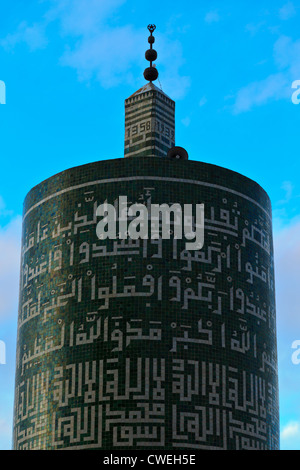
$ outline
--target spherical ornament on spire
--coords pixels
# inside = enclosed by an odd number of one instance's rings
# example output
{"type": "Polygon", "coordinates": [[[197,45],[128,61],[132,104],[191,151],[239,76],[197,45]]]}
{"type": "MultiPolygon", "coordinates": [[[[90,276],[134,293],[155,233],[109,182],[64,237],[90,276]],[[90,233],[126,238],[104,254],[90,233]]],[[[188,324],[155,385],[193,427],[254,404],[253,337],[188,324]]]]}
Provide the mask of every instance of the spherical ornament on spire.
{"type": "Polygon", "coordinates": [[[157,51],[153,49],[148,49],[145,53],[145,57],[149,62],[154,61],[157,59],[157,51]]]}
{"type": "Polygon", "coordinates": [[[158,77],[158,72],[156,68],[152,66],[153,67],[146,68],[144,72],[144,77],[146,80],[151,82],[156,80],[158,77]]]}

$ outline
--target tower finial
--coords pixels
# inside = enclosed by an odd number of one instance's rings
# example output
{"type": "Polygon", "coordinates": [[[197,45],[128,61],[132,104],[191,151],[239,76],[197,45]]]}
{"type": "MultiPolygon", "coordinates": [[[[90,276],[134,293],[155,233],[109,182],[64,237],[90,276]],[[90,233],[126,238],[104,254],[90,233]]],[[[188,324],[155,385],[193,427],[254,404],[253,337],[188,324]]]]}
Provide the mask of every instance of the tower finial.
{"type": "Polygon", "coordinates": [[[150,49],[147,50],[145,54],[145,58],[150,62],[150,67],[146,68],[144,72],[144,78],[150,82],[155,81],[158,77],[158,72],[156,68],[151,63],[157,59],[157,51],[153,49],[153,45],[155,41],[155,37],[153,35],[154,30],[155,31],[156,27],[157,26],[153,24],[149,24],[148,29],[150,33],[150,35],[148,39],[148,43],[150,44],[150,49]]]}

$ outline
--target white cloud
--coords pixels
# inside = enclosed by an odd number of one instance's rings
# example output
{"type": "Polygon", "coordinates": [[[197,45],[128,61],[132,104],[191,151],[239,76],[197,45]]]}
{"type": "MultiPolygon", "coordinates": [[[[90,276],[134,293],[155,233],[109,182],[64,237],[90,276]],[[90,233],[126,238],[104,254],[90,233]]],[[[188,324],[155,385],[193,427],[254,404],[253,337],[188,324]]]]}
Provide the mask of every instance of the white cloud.
{"type": "MultiPolygon", "coordinates": [[[[77,6],[74,11],[70,6],[70,15],[65,16],[65,12],[60,11],[58,17],[65,35],[77,38],[75,46],[69,45],[61,59],[61,64],[75,69],[80,80],[88,80],[95,78],[100,81],[103,87],[110,88],[121,83],[127,83],[134,84],[143,80],[142,73],[147,64],[144,58],[144,53],[147,46],[147,32],[145,28],[135,29],[130,25],[118,26],[108,26],[108,18],[117,7],[122,5],[124,1],[116,0],[107,8],[100,8],[97,2],[91,1],[90,9],[95,8],[95,14],[81,17],[80,13],[81,9],[77,6]],[[134,66],[140,67],[140,77],[133,73],[134,66]]],[[[156,35],[158,55],[158,68],[163,87],[172,98],[179,99],[185,95],[190,83],[189,77],[180,75],[180,67],[184,64],[181,42],[169,38],[169,32],[161,36],[159,31],[156,35]]]]}
{"type": "MultiPolygon", "coordinates": [[[[182,99],[186,94],[191,84],[190,77],[182,75],[180,70],[185,62],[184,55],[181,42],[178,40],[174,40],[174,37],[169,37],[168,34],[160,34],[157,39],[158,61],[157,63],[159,72],[161,69],[160,77],[159,77],[162,83],[163,89],[172,99],[177,100],[182,99]]],[[[145,38],[143,42],[144,45],[145,38]]]]}
{"type": "Polygon", "coordinates": [[[4,209],[5,211],[5,203],[1,195],[0,198],[0,214],[4,209]]]}
{"type": "MultiPolygon", "coordinates": [[[[74,48],[68,48],[61,59],[61,64],[74,68],[77,72],[79,80],[89,80],[95,77],[104,88],[110,88],[122,83],[128,83],[134,86],[141,83],[143,79],[142,73],[147,64],[144,58],[144,53],[147,45],[145,28],[136,30],[129,26],[104,30],[93,36],[82,36],[74,48]],[[140,75],[134,75],[133,68],[140,65],[140,75]]],[[[181,75],[180,69],[184,62],[182,48],[180,42],[171,40],[166,35],[157,38],[158,61],[157,66],[164,91],[174,99],[180,99],[184,97],[190,85],[189,77],[181,75]]]]}
{"type": "Polygon", "coordinates": [[[45,26],[42,24],[38,24],[36,23],[31,26],[28,25],[26,21],[22,21],[15,32],[11,34],[8,34],[5,38],[0,40],[0,44],[4,49],[9,50],[14,49],[17,44],[21,43],[25,43],[29,48],[32,51],[45,48],[48,43],[45,33],[45,26]]]}
{"type": "Polygon", "coordinates": [[[107,1],[91,0],[50,0],[51,8],[46,12],[45,17],[47,22],[58,20],[60,23],[63,34],[76,36],[85,35],[90,36],[98,33],[106,25],[108,17],[109,19],[113,14],[117,14],[119,8],[126,3],[127,0],[111,0],[107,1]]]}
{"type": "Polygon", "coordinates": [[[94,78],[100,82],[104,88],[111,88],[122,82],[130,83],[134,80],[131,71],[133,64],[143,63],[147,35],[145,29],[137,31],[133,29],[131,25],[117,26],[110,26],[109,21],[122,5],[126,3],[126,0],[111,0],[107,2],[99,2],[99,0],[79,0],[75,2],[71,0],[52,0],[53,8],[47,12],[46,17],[49,22],[58,21],[60,25],[60,30],[66,44],[65,51],[62,55],[60,61],[61,65],[71,67],[76,70],[79,80],[89,80],[94,78]]]}
{"type": "MultiPolygon", "coordinates": [[[[144,58],[144,53],[147,46],[147,32],[145,28],[135,29],[132,25],[114,26],[109,25],[109,20],[119,7],[126,3],[124,0],[114,0],[108,5],[99,5],[99,1],[89,0],[89,13],[80,14],[87,9],[85,1],[78,1],[75,6],[73,1],[65,0],[64,4],[65,8],[59,8],[55,17],[60,21],[63,34],[68,37],[77,39],[75,46],[70,42],[61,59],[61,64],[75,69],[80,80],[89,80],[95,77],[106,88],[110,88],[122,83],[128,83],[133,86],[143,80],[142,71],[148,65],[144,58]],[[135,66],[140,67],[140,76],[133,72],[135,66]]],[[[181,75],[180,68],[184,63],[182,47],[180,42],[170,38],[170,31],[164,34],[157,30],[156,35],[158,58],[157,65],[163,88],[173,99],[180,99],[185,95],[190,85],[189,77],[181,75]]]]}
{"type": "Polygon", "coordinates": [[[7,435],[11,435],[12,431],[12,426],[5,420],[1,418],[0,419],[0,437],[6,437],[7,435]]]}
{"type": "Polygon", "coordinates": [[[265,21],[262,21],[258,23],[251,23],[247,24],[245,28],[247,32],[248,32],[253,36],[257,34],[265,24],[265,21]]]}
{"type": "Polygon", "coordinates": [[[80,80],[89,80],[94,77],[101,82],[103,87],[108,88],[115,86],[122,82],[129,83],[133,80],[132,73],[130,70],[133,65],[139,63],[143,57],[145,47],[141,47],[141,44],[146,43],[145,38],[145,32],[134,31],[130,25],[118,28],[110,29],[98,33],[92,36],[84,36],[79,40],[74,48],[68,48],[61,58],[61,64],[75,69],[80,80]]]}
{"type": "Polygon", "coordinates": [[[287,20],[295,16],[296,12],[295,8],[293,3],[289,1],[289,2],[284,5],[279,11],[279,15],[280,19],[285,20],[287,20]]]}
{"type": "Polygon", "coordinates": [[[300,271],[300,222],[298,221],[291,225],[281,229],[274,234],[275,271],[276,277],[276,294],[277,314],[278,330],[282,339],[292,341],[300,338],[300,291],[299,287],[300,271]]]}
{"type": "Polygon", "coordinates": [[[281,186],[281,188],[285,191],[285,195],[284,199],[280,200],[277,204],[285,204],[289,202],[292,197],[294,186],[290,181],[284,181],[281,186]]]}
{"type": "Polygon", "coordinates": [[[186,127],[190,127],[189,126],[191,122],[190,116],[189,118],[187,115],[187,117],[181,120],[182,124],[186,127]]]}
{"type": "Polygon", "coordinates": [[[291,99],[292,93],[291,87],[294,80],[300,76],[300,40],[293,41],[290,37],[282,36],[275,42],[273,50],[274,63],[277,70],[272,74],[262,80],[253,82],[240,89],[236,95],[233,109],[234,115],[251,110],[252,108],[266,104],[271,101],[285,99],[291,99]]]}
{"type": "Polygon", "coordinates": [[[199,106],[201,107],[205,105],[207,103],[207,99],[204,95],[200,100],[199,102],[199,106]]]}
{"type": "Polygon", "coordinates": [[[207,22],[209,24],[216,22],[218,22],[220,19],[220,17],[217,11],[218,10],[213,10],[208,12],[205,17],[205,22],[207,22]]]}
{"type": "Polygon", "coordinates": [[[17,313],[19,290],[20,257],[21,233],[21,217],[19,216],[12,219],[10,223],[3,227],[0,227],[0,320],[5,318],[13,313],[17,313]]]}
{"type": "MultiPolygon", "coordinates": [[[[126,4],[127,0],[112,0],[108,1],[90,0],[45,0],[44,4],[49,6],[40,23],[29,27],[26,22],[22,22],[17,31],[0,41],[0,45],[8,49],[13,47],[20,42],[25,42],[32,50],[45,46],[47,29],[50,24],[56,23],[62,40],[62,48],[60,54],[60,64],[74,69],[80,81],[98,80],[104,88],[110,88],[126,82],[134,86],[139,86],[143,78],[142,73],[147,64],[144,58],[144,52],[148,45],[147,40],[148,34],[146,28],[135,29],[131,24],[118,25],[121,6],[126,4]]],[[[182,48],[180,41],[174,41],[174,37],[168,29],[160,38],[160,31],[156,34],[158,55],[158,69],[164,90],[174,99],[180,99],[185,95],[190,85],[189,77],[182,75],[180,69],[184,62],[182,48]]],[[[53,27],[50,34],[54,34],[53,27]]]]}
{"type": "Polygon", "coordinates": [[[285,426],[281,432],[281,439],[284,440],[297,437],[300,439],[300,423],[296,422],[290,422],[285,426]]]}
{"type": "Polygon", "coordinates": [[[237,94],[233,110],[235,115],[250,110],[254,107],[263,105],[272,100],[278,100],[284,98],[286,98],[291,95],[289,87],[290,83],[285,75],[286,74],[279,73],[268,76],[265,80],[253,82],[241,89],[237,94]]]}
{"type": "Polygon", "coordinates": [[[294,41],[289,37],[283,35],[275,42],[274,47],[274,58],[275,62],[279,69],[285,70],[285,71],[290,77],[291,82],[295,79],[299,78],[300,74],[300,39],[294,41]]]}
{"type": "Polygon", "coordinates": [[[4,216],[4,217],[8,216],[12,216],[13,215],[13,211],[8,210],[4,201],[1,195],[0,196],[0,216],[4,216]]]}

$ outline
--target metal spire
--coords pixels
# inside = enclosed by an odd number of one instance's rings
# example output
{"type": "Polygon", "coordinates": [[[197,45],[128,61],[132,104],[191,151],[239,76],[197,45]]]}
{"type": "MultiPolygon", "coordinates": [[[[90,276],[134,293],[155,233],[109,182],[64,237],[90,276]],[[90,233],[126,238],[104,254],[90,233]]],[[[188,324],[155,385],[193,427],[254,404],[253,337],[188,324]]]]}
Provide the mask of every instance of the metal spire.
{"type": "Polygon", "coordinates": [[[145,54],[145,58],[150,62],[150,67],[146,68],[144,72],[144,78],[147,80],[151,82],[155,81],[158,77],[158,72],[156,68],[151,63],[157,59],[157,51],[152,48],[153,45],[155,41],[155,36],[154,38],[153,33],[157,27],[153,24],[151,24],[147,26],[150,33],[150,35],[148,39],[148,43],[150,44],[150,49],[147,50],[145,54]]]}

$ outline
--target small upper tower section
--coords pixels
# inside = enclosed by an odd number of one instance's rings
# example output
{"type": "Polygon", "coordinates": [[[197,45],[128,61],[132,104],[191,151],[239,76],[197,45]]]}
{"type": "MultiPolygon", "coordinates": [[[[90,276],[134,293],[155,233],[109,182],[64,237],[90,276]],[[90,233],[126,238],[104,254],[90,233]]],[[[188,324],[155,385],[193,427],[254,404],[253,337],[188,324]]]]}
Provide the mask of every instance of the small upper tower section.
{"type": "Polygon", "coordinates": [[[156,86],[152,82],[157,80],[159,74],[153,62],[157,59],[157,52],[152,48],[155,41],[153,34],[156,28],[154,24],[147,26],[150,33],[148,40],[150,47],[145,53],[145,57],[150,63],[150,67],[146,68],[144,72],[144,78],[149,82],[125,100],[125,134],[124,157],[137,156],[166,157],[170,148],[174,147],[175,143],[175,102],[156,86]]]}

